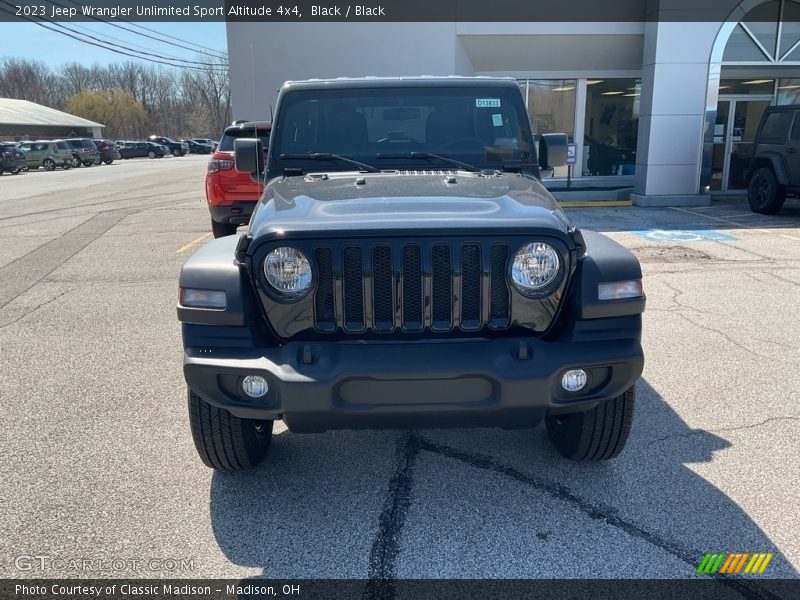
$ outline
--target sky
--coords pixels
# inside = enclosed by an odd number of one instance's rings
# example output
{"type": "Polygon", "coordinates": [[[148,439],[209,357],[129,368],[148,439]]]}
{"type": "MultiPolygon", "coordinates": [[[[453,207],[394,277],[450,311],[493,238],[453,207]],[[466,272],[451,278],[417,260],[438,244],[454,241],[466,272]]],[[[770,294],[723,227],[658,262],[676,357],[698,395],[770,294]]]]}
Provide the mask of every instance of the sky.
{"type": "MultiPolygon", "coordinates": [[[[88,65],[98,63],[102,65],[136,59],[74,40],[65,35],[45,29],[33,23],[17,23],[1,22],[0,27],[0,59],[10,57],[41,60],[53,68],[65,63],[78,62],[88,65]]],[[[159,43],[153,40],[113,26],[107,23],[82,22],[65,24],[70,28],[113,43],[152,53],[192,60],[196,59],[201,50],[193,51],[194,44],[218,52],[226,52],[227,46],[224,22],[144,22],[140,24],[163,35],[191,42],[187,44],[183,41],[176,42],[193,49],[182,48],[168,43],[159,43]]],[[[125,28],[151,35],[149,31],[140,30],[128,23],[121,23],[125,28]]]]}

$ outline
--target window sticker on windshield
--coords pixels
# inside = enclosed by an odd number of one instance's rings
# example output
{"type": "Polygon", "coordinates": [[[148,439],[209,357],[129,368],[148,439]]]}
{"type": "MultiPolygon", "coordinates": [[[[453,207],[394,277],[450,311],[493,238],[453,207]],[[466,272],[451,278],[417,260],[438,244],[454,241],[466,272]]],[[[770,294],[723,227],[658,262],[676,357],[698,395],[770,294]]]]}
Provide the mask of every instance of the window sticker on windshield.
{"type": "Polygon", "coordinates": [[[493,126],[497,127],[501,127],[503,124],[502,114],[492,114],[492,118],[493,126]]]}
{"type": "Polygon", "coordinates": [[[499,98],[476,98],[476,107],[481,108],[498,108],[501,106],[501,102],[499,98]]]}

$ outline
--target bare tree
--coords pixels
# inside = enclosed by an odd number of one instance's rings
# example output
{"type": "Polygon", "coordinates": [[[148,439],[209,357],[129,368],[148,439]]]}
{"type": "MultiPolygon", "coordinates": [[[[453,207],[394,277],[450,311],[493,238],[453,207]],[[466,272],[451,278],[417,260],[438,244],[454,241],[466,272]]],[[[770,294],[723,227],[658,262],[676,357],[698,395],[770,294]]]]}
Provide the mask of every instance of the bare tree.
{"type": "Polygon", "coordinates": [[[54,72],[43,63],[19,58],[7,58],[0,61],[0,97],[25,99],[64,111],[69,101],[84,92],[102,92],[112,98],[128,97],[143,109],[144,115],[113,128],[127,136],[140,137],[153,133],[175,137],[218,137],[231,118],[230,93],[227,61],[202,54],[200,62],[208,63],[207,67],[185,70],[146,65],[130,61],[103,66],[99,65],[88,66],[77,63],[66,64],[54,72]]]}
{"type": "Polygon", "coordinates": [[[230,91],[228,65],[224,60],[203,55],[203,60],[209,65],[199,70],[187,70],[182,72],[183,89],[200,103],[200,108],[207,121],[203,124],[208,132],[213,132],[218,135],[230,121],[231,110],[230,103],[230,91]]]}

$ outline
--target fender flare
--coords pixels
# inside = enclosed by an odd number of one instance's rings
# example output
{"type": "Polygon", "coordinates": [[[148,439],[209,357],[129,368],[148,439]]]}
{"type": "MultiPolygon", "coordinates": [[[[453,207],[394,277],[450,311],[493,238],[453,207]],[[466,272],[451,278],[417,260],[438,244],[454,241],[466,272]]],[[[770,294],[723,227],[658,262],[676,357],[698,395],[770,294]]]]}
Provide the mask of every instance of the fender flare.
{"type": "Polygon", "coordinates": [[[751,160],[746,179],[749,185],[750,179],[757,169],[768,164],[772,167],[779,185],[789,185],[790,181],[786,164],[784,157],[779,152],[762,152],[755,155],[751,160]]]}
{"type": "Polygon", "coordinates": [[[235,259],[236,250],[240,236],[232,235],[209,241],[193,254],[182,267],[179,280],[180,289],[188,288],[225,291],[226,297],[226,309],[190,308],[177,304],[177,312],[179,321],[186,323],[227,326],[245,326],[252,320],[253,310],[253,300],[246,272],[235,259]]]}

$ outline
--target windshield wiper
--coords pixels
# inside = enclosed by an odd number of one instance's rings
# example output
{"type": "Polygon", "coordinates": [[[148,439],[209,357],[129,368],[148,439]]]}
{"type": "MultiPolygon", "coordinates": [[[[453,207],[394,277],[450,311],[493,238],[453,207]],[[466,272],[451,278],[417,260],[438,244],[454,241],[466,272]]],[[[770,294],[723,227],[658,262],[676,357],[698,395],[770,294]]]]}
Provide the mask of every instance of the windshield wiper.
{"type": "Polygon", "coordinates": [[[373,173],[378,173],[381,171],[377,167],[348,158],[337,154],[315,152],[317,153],[295,154],[280,154],[280,160],[319,160],[338,161],[345,162],[358,167],[362,170],[373,173]]]}
{"type": "Polygon", "coordinates": [[[388,159],[413,159],[417,160],[421,159],[426,160],[440,160],[468,171],[477,172],[483,171],[479,167],[442,155],[426,152],[409,152],[411,153],[393,154],[377,154],[375,158],[388,159]]]}

